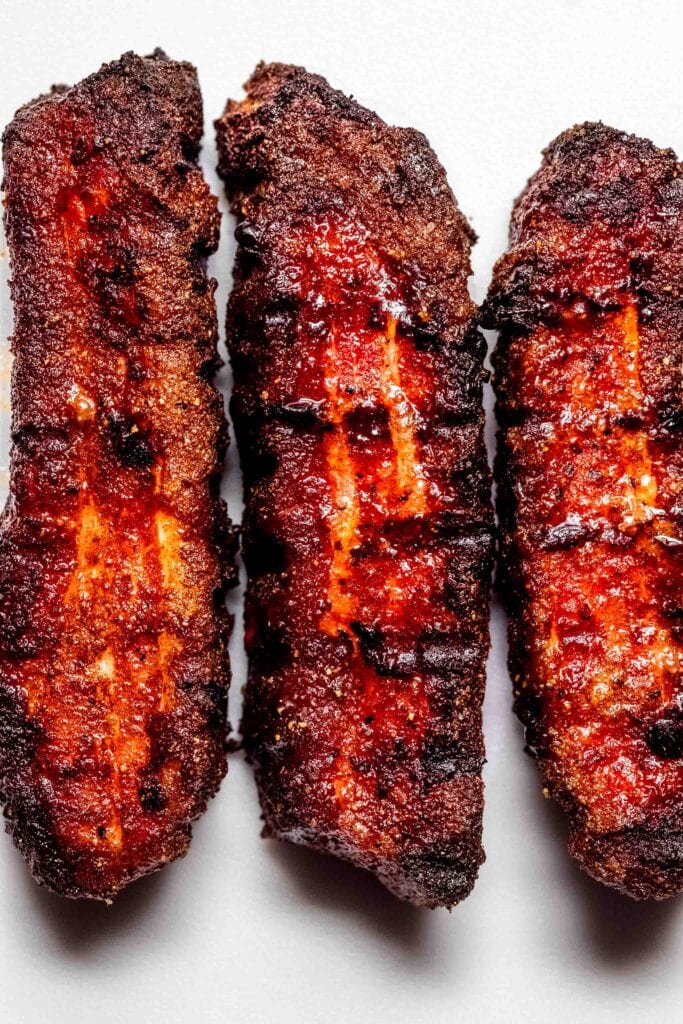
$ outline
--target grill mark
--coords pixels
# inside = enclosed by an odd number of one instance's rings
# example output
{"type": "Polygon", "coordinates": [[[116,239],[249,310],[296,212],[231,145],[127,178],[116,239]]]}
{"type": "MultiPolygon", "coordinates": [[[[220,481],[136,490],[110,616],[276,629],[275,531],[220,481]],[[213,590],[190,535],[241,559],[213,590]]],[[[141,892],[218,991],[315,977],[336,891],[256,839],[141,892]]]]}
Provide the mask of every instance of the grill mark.
{"type": "Polygon", "coordinates": [[[201,256],[215,245],[218,213],[197,166],[175,160],[183,134],[200,135],[201,105],[194,70],[157,53],[146,60],[129,54],[79,85],[40,98],[19,111],[3,137],[7,231],[13,267],[15,312],[14,433],[10,502],[3,517],[0,572],[7,583],[15,626],[2,622],[0,674],[9,681],[34,740],[30,763],[19,763],[12,755],[12,735],[3,736],[0,769],[11,830],[39,880],[65,895],[108,898],[131,880],[184,853],[189,840],[190,822],[203,808],[223,773],[225,708],[208,707],[202,674],[225,692],[228,676],[223,647],[228,621],[220,599],[229,575],[228,532],[215,490],[224,439],[210,368],[215,366],[215,319],[201,256]],[[164,720],[166,759],[158,764],[164,807],[140,785],[152,757],[152,714],[164,720]],[[178,693],[173,680],[190,666],[193,682],[178,693]],[[189,405],[185,437],[178,434],[179,413],[189,405]],[[146,146],[150,157],[143,167],[138,150],[146,146]]]}
{"type": "Polygon", "coordinates": [[[486,593],[489,563],[459,541],[490,532],[481,410],[482,346],[467,293],[469,232],[432,153],[418,133],[393,129],[301,69],[272,65],[258,68],[245,103],[231,103],[217,126],[221,169],[242,231],[228,316],[228,338],[235,382],[232,406],[246,483],[245,528],[251,565],[245,618],[250,666],[242,725],[246,750],[255,762],[263,811],[270,833],[334,852],[373,871],[396,893],[424,906],[453,905],[470,890],[481,858],[481,780],[478,773],[452,772],[425,754],[436,733],[456,744],[462,765],[479,763],[482,750],[479,712],[486,641],[486,593]],[[460,623],[471,632],[472,656],[461,664],[455,651],[460,623]],[[422,871],[418,850],[443,857],[442,871],[422,871]],[[264,659],[263,649],[275,629],[284,657],[264,659]],[[264,571],[262,537],[269,537],[277,570],[264,571]],[[431,626],[442,640],[438,653],[421,643],[431,626]],[[469,584],[452,586],[457,563],[469,584]]]}
{"type": "Polygon", "coordinates": [[[596,878],[636,898],[671,895],[683,888],[683,876],[672,859],[661,860],[662,851],[678,842],[682,772],[676,753],[676,714],[683,675],[682,636],[666,609],[678,608],[681,585],[679,498],[683,485],[680,445],[670,427],[670,412],[680,400],[681,311],[678,296],[681,215],[675,200],[662,216],[663,195],[681,173],[673,153],[601,125],[587,124],[568,131],[546,150],[545,161],[514,208],[511,251],[498,263],[485,312],[486,323],[502,330],[494,358],[502,440],[498,468],[506,601],[511,614],[511,661],[517,709],[527,727],[530,750],[541,762],[548,790],[571,813],[571,851],[596,878]]]}

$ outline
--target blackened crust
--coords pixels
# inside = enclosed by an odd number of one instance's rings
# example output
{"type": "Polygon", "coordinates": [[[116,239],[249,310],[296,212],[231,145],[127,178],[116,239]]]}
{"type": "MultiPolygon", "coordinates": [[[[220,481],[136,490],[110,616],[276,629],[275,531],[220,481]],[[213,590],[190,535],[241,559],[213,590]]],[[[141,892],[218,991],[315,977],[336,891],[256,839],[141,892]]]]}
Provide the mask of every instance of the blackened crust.
{"type": "MultiPolygon", "coordinates": [[[[422,134],[392,127],[303,68],[260,64],[246,87],[247,99],[229,103],[217,126],[220,167],[238,221],[235,284],[228,311],[228,338],[235,379],[232,407],[245,482],[244,552],[249,576],[246,619],[250,672],[242,727],[247,751],[256,763],[260,796],[268,833],[333,853],[372,871],[398,896],[429,907],[454,905],[470,893],[481,861],[482,761],[481,707],[486,651],[492,527],[481,401],[483,346],[466,286],[473,233],[458,209],[437,159],[422,134]],[[357,468],[356,501],[376,470],[376,451],[387,449],[392,426],[388,394],[356,380],[360,355],[371,350],[390,317],[401,359],[401,382],[419,414],[416,444],[438,495],[438,509],[412,518],[380,496],[384,520],[370,523],[364,504],[345,573],[353,611],[328,625],[336,613],[327,578],[332,579],[330,540],[335,521],[331,462],[346,445],[357,468]],[[384,547],[396,551],[392,565],[415,564],[419,583],[421,558],[435,560],[414,618],[381,596],[390,570],[378,571],[384,547]],[[356,331],[363,347],[336,365],[331,336],[350,347],[356,331]],[[338,373],[347,385],[334,402],[329,375],[338,373]],[[373,275],[384,282],[372,304],[373,275]]],[[[413,600],[406,589],[396,605],[413,600]]]]}
{"type": "MultiPolygon", "coordinates": [[[[520,510],[521,495],[532,477],[543,479],[528,439],[535,435],[539,451],[549,435],[537,425],[551,418],[548,381],[537,381],[537,391],[523,392],[519,374],[519,354],[533,349],[534,331],[559,327],[572,309],[599,328],[629,307],[635,308],[640,338],[639,361],[643,398],[638,410],[607,422],[606,431],[644,437],[652,452],[668,451],[664,464],[676,474],[680,463],[683,344],[683,177],[675,153],[606,126],[588,123],[565,132],[546,149],[541,167],[516,202],[510,228],[510,249],[497,263],[482,322],[501,331],[494,359],[500,430],[496,471],[503,557],[498,582],[509,614],[510,668],[515,687],[517,713],[526,727],[528,749],[539,761],[546,785],[570,816],[570,851],[590,875],[634,898],[664,899],[683,889],[683,838],[681,814],[683,790],[671,791],[648,812],[625,800],[622,827],[600,827],[600,801],[596,786],[594,816],[589,819],[587,803],[574,797],[575,771],[551,750],[559,722],[548,719],[548,699],[533,672],[540,641],[531,624],[531,604],[546,581],[537,576],[533,589],[529,568],[542,550],[579,550],[584,546],[603,544],[614,556],[609,568],[595,569],[595,588],[624,554],[616,578],[628,580],[633,548],[651,543],[648,523],[636,535],[605,531],[597,514],[593,522],[571,522],[542,535],[551,498],[539,500],[536,511],[520,510]]],[[[681,638],[675,627],[675,595],[682,591],[679,549],[662,545],[654,564],[651,601],[671,649],[677,650],[681,638]]],[[[660,756],[650,740],[661,696],[654,688],[651,694],[638,694],[638,701],[654,703],[653,711],[632,706],[618,710],[626,741],[642,752],[640,767],[648,784],[660,768],[668,771],[674,762],[660,756]]],[[[658,478],[660,498],[670,523],[679,524],[678,503],[668,505],[664,477],[658,478]]],[[[544,495],[565,482],[545,475],[544,495]]],[[[674,705],[680,688],[680,675],[671,681],[674,705]]],[[[597,461],[595,471],[608,471],[597,461]]]]}
{"type": "Polygon", "coordinates": [[[107,899],[131,881],[185,854],[193,821],[204,809],[226,771],[225,750],[229,621],[222,602],[225,587],[234,580],[234,540],[218,490],[227,434],[221,399],[212,382],[217,362],[214,285],[204,266],[218,242],[218,210],[196,163],[204,116],[195,68],[157,52],[144,59],[129,53],[72,88],[60,87],[20,109],[3,135],[5,220],[12,264],[15,314],[10,495],[0,530],[0,773],[7,826],[38,882],[65,896],[107,899]]]}

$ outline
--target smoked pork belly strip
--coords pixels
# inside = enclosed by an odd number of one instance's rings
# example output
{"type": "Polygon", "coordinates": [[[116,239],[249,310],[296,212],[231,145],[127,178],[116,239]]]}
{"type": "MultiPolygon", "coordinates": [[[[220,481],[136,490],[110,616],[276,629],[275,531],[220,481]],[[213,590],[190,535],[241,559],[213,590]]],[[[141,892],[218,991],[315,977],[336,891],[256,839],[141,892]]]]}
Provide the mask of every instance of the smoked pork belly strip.
{"type": "Polygon", "coordinates": [[[484,347],[467,289],[472,233],[456,204],[442,169],[422,134],[390,126],[301,67],[260,65],[247,85],[247,99],[229,103],[217,126],[220,167],[238,221],[235,284],[228,310],[228,340],[235,380],[232,404],[245,485],[244,550],[249,580],[246,610],[246,641],[250,664],[242,729],[247,753],[255,761],[266,832],[337,855],[372,871],[398,896],[429,907],[454,905],[470,892],[483,858],[481,843],[483,749],[481,715],[488,636],[488,596],[492,541],[489,475],[483,441],[482,387],[484,347]]]}
{"type": "Polygon", "coordinates": [[[571,852],[592,876],[635,898],[665,898],[683,889],[683,533],[683,410],[681,404],[683,340],[683,177],[674,153],[599,124],[584,124],[555,140],[513,211],[510,249],[496,267],[485,321],[501,330],[495,358],[500,440],[497,473],[504,562],[501,586],[510,611],[511,666],[518,714],[527,727],[528,749],[538,759],[548,791],[569,812],[571,852]]]}
{"type": "Polygon", "coordinates": [[[10,497],[0,523],[0,774],[8,828],[38,881],[66,896],[109,898],[127,883],[186,853],[193,821],[216,790],[225,771],[228,620],[222,594],[232,575],[232,537],[217,486],[227,435],[221,399],[212,382],[217,359],[214,283],[206,278],[205,259],[217,246],[218,209],[197,164],[203,110],[195,69],[157,52],[147,59],[128,54],[72,88],[59,87],[21,109],[3,135],[5,222],[11,257],[14,312],[10,497]]]}

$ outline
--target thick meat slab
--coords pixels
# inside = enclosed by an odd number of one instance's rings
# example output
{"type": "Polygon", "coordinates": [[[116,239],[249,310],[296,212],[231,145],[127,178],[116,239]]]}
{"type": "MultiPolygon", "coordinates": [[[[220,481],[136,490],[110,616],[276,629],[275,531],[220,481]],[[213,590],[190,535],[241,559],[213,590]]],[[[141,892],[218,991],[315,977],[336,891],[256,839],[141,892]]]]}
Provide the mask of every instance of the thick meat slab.
{"type": "Polygon", "coordinates": [[[225,771],[224,740],[228,665],[225,647],[229,628],[221,596],[231,572],[230,533],[217,486],[226,437],[221,398],[211,383],[217,358],[213,283],[206,278],[205,258],[217,245],[218,213],[196,161],[202,126],[201,100],[195,70],[158,52],[145,59],[128,54],[71,89],[59,88],[20,110],[4,134],[5,220],[11,255],[15,312],[11,492],[0,526],[0,769],[8,826],[37,879],[63,895],[108,898],[129,881],[186,852],[192,820],[202,811],[225,771]]]}
{"type": "Polygon", "coordinates": [[[266,830],[295,842],[322,848],[372,870],[399,896],[427,906],[454,905],[471,891],[482,857],[481,706],[488,639],[487,607],[492,530],[488,471],[482,439],[482,340],[475,327],[467,288],[471,234],[427,141],[415,131],[395,129],[300,68],[272,64],[256,69],[243,102],[231,102],[217,126],[221,169],[239,222],[235,286],[228,311],[228,334],[236,385],[232,405],[247,492],[243,543],[249,578],[246,623],[250,670],[243,724],[246,749],[256,763],[266,830]]]}
{"type": "Polygon", "coordinates": [[[514,208],[510,250],[497,265],[489,300],[488,322],[501,330],[495,361],[501,435],[497,471],[504,545],[503,589],[510,611],[511,661],[518,713],[526,725],[529,749],[539,759],[548,789],[570,812],[570,850],[590,874],[632,896],[662,898],[683,889],[683,443],[682,381],[683,333],[683,177],[674,153],[598,124],[585,124],[562,135],[546,151],[543,164],[514,208]]]}

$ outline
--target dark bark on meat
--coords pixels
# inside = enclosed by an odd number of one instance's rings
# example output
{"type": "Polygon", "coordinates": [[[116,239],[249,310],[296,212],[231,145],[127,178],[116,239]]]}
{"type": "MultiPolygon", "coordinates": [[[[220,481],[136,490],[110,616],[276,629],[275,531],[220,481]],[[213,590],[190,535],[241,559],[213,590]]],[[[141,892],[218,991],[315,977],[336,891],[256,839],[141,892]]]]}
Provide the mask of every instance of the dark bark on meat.
{"type": "Polygon", "coordinates": [[[672,152],[599,124],[586,124],[568,131],[549,146],[542,165],[514,207],[510,249],[496,267],[484,321],[501,331],[495,357],[500,437],[497,473],[503,551],[501,586],[510,614],[511,665],[518,713],[527,728],[528,748],[539,760],[548,789],[570,813],[570,850],[589,874],[635,898],[665,898],[683,889],[683,632],[682,518],[683,460],[681,400],[683,351],[683,189],[680,165],[672,152]]]}
{"type": "Polygon", "coordinates": [[[488,639],[488,603],[492,526],[481,404],[484,348],[467,290],[472,234],[424,137],[414,131],[393,128],[300,67],[261,65],[248,84],[246,101],[230,103],[217,125],[220,166],[238,222],[235,285],[228,311],[228,341],[236,383],[232,405],[245,484],[244,551],[249,577],[245,625],[250,666],[243,723],[245,747],[255,763],[267,832],[331,852],[371,870],[397,895],[426,906],[453,905],[470,893],[481,861],[482,761],[481,706],[488,639]]]}
{"type": "Polygon", "coordinates": [[[61,87],[22,108],[4,133],[5,220],[12,264],[15,315],[10,496],[0,527],[0,774],[9,829],[38,880],[62,895],[109,898],[128,882],[185,853],[193,820],[203,809],[224,775],[229,622],[221,598],[233,575],[233,539],[217,488],[227,435],[221,400],[211,381],[217,362],[214,284],[205,274],[205,257],[217,247],[218,209],[196,164],[203,118],[195,69],[157,52],[147,59],[128,54],[72,88],[61,87]]]}

